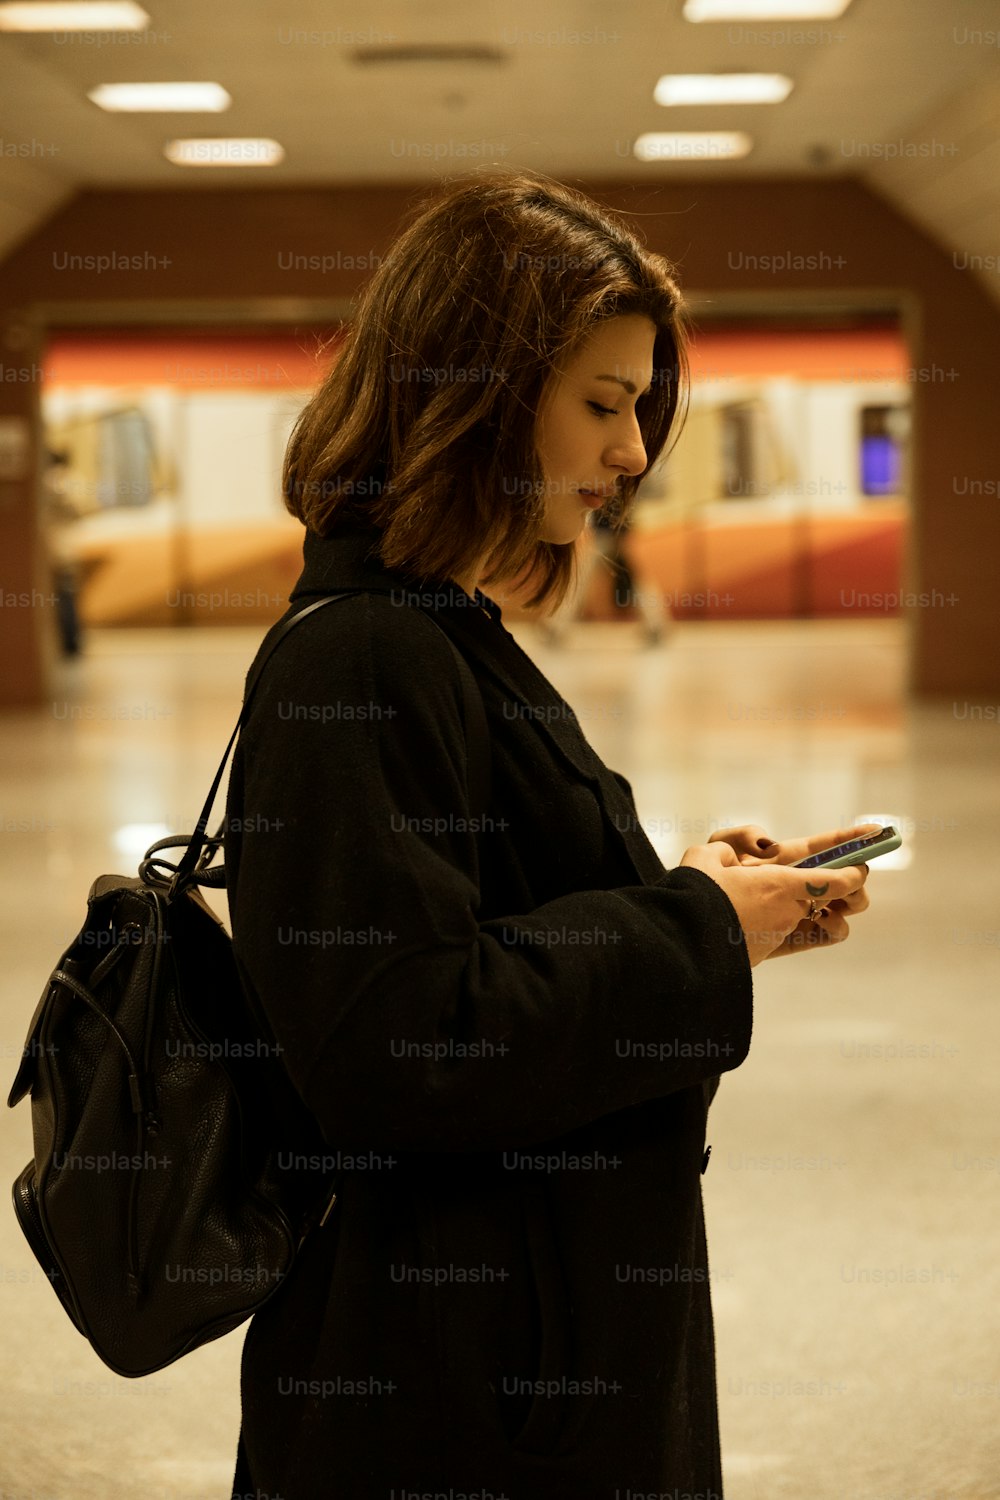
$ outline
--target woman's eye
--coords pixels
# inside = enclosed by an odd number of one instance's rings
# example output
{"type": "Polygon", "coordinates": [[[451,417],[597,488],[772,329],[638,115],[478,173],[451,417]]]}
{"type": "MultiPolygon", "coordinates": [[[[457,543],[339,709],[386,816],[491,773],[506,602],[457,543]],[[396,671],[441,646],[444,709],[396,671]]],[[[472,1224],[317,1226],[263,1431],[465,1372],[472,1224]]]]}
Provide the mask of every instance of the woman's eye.
{"type": "Polygon", "coordinates": [[[590,401],[588,404],[595,412],[601,415],[618,415],[621,413],[616,409],[608,408],[603,406],[595,401],[590,401]]]}

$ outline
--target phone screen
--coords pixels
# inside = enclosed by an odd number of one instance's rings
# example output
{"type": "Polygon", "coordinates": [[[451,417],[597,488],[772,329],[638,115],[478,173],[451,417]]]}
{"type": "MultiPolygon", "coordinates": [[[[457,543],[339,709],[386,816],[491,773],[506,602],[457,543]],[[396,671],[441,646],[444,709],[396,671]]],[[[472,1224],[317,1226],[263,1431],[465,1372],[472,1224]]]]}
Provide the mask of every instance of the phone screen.
{"type": "Polygon", "coordinates": [[[875,846],[894,835],[895,829],[890,825],[877,830],[871,834],[852,839],[817,853],[798,862],[795,868],[817,868],[845,855],[864,851],[875,846]]]}

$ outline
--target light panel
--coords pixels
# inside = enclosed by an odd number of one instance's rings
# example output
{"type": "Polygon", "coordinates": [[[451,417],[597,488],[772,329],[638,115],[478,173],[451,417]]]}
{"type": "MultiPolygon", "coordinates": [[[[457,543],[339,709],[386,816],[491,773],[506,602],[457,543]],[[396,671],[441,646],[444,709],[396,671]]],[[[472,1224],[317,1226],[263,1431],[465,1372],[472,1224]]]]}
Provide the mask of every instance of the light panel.
{"type": "Polygon", "coordinates": [[[284,159],[284,148],[276,141],[264,138],[189,138],[170,141],[164,148],[164,154],[173,164],[195,167],[249,167],[274,166],[284,159]]]}
{"type": "Polygon", "coordinates": [[[103,110],[127,112],[172,112],[177,111],[220,112],[228,109],[232,101],[226,90],[214,82],[142,82],[102,84],[88,93],[88,98],[103,110]]]}
{"type": "Polygon", "coordinates": [[[683,12],[683,19],[693,22],[739,21],[811,21],[839,18],[846,10],[852,0],[686,0],[683,12]]]}
{"type": "Polygon", "coordinates": [[[144,31],[149,25],[150,19],[147,13],[131,0],[102,0],[98,3],[53,3],[49,0],[8,0],[0,5],[0,32],[35,32],[144,31]]]}
{"type": "Polygon", "coordinates": [[[780,103],[788,96],[793,86],[792,80],[785,75],[760,73],[721,73],[717,74],[670,74],[661,76],[654,89],[654,102],[666,106],[682,106],[686,105],[780,103]]]}
{"type": "Polygon", "coordinates": [[[746,132],[732,131],[711,131],[707,132],[650,132],[640,135],[634,143],[633,153],[639,160],[669,162],[704,162],[736,159],[746,156],[752,148],[752,139],[746,132]]]}

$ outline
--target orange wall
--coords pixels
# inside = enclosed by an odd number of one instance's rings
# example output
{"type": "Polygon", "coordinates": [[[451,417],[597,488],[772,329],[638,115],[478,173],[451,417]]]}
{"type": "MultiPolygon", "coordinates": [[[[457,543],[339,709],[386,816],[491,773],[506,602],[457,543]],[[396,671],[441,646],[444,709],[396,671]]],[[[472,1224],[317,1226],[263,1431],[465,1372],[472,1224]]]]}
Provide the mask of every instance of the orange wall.
{"type": "Polygon", "coordinates": [[[906,380],[909,363],[905,342],[895,327],[853,328],[831,328],[818,332],[701,327],[695,333],[690,362],[692,382],[732,377],[765,378],[792,374],[799,380],[842,380],[848,378],[855,382],[906,380]]]}
{"type": "Polygon", "coordinates": [[[295,338],[283,333],[177,335],[141,330],[108,334],[59,332],[48,343],[41,363],[43,383],[58,386],[137,384],[204,390],[208,387],[282,388],[305,389],[317,384],[332,357],[332,347],[323,348],[325,330],[295,338]]]}
{"type": "MultiPolygon", "coordinates": [[[[324,328],[292,335],[282,331],[268,333],[167,333],[160,330],[56,332],[47,343],[41,365],[44,383],[62,386],[84,384],[107,385],[131,383],[204,389],[207,381],[219,386],[310,388],[319,381],[332,359],[335,342],[324,328]]],[[[895,328],[827,329],[823,333],[702,328],[695,335],[690,358],[692,382],[729,377],[763,378],[791,373],[802,380],[837,380],[848,370],[854,380],[905,380],[908,364],[905,344],[895,328]]]]}

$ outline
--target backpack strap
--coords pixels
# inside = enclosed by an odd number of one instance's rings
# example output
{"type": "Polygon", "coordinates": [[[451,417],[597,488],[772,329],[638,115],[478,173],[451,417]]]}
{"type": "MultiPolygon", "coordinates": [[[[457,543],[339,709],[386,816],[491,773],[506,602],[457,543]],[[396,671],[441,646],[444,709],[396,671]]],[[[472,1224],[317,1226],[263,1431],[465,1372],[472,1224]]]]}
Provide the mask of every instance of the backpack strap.
{"type": "MultiPolygon", "coordinates": [[[[363,593],[378,591],[354,589],[324,596],[308,605],[283,622],[247,680],[241,711],[213,781],[193,834],[189,836],[172,835],[151,845],[139,869],[141,878],[163,879],[155,868],[161,863],[171,871],[170,896],[187,883],[216,887],[225,887],[225,867],[207,868],[223,841],[225,817],[214,835],[206,838],[208,821],[230,755],[247,716],[253,696],[267,662],[290,631],[309,615],[323,606],[363,593]],[[158,849],[188,845],[178,866],[150,858],[158,849]]],[[[470,805],[475,812],[485,815],[489,801],[491,782],[491,752],[489,731],[481,693],[467,662],[446,631],[428,614],[448,642],[458,666],[462,686],[464,717],[468,754],[468,778],[470,805]]]]}

